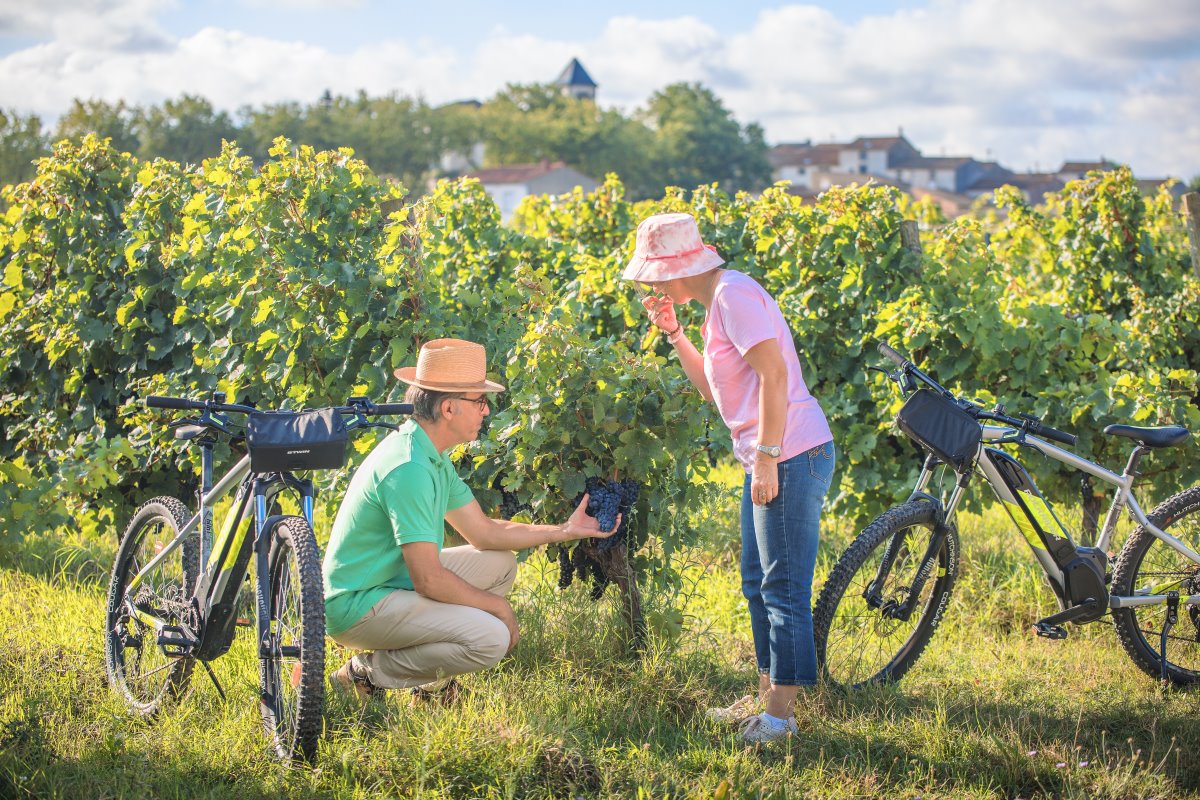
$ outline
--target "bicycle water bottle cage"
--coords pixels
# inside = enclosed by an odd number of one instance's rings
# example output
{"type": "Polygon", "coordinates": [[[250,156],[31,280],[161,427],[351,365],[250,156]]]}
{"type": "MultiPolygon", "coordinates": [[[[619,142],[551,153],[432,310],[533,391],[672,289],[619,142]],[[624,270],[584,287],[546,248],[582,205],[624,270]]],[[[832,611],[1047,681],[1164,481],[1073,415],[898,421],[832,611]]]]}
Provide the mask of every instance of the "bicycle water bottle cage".
{"type": "Polygon", "coordinates": [[[907,399],[896,418],[897,425],[906,434],[932,453],[936,458],[952,467],[957,473],[967,472],[977,454],[982,437],[982,430],[978,422],[952,399],[927,389],[919,389],[907,399]]]}
{"type": "Polygon", "coordinates": [[[349,434],[343,416],[333,408],[299,412],[255,412],[249,415],[246,428],[246,441],[250,456],[252,471],[257,473],[317,469],[337,469],[345,465],[349,434]]]}

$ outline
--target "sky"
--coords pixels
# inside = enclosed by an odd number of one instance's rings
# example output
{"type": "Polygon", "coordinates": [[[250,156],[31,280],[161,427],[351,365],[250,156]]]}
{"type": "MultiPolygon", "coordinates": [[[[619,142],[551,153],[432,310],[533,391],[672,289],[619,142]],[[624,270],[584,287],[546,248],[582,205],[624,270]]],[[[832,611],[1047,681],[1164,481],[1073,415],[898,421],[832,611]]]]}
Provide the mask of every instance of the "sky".
{"type": "Polygon", "coordinates": [[[550,82],[577,56],[599,86],[597,102],[631,113],[659,89],[678,81],[700,82],[714,91],[741,122],[759,122],[769,144],[903,134],[926,155],[975,156],[1020,171],[1051,171],[1065,161],[1107,159],[1131,165],[1138,177],[1200,176],[1200,0],[850,0],[796,4],[722,0],[581,3],[462,0],[0,0],[0,108],[37,114],[50,123],[80,97],[149,105],[186,93],[202,95],[225,111],[283,101],[314,102],[327,88],[335,94],[416,95],[433,104],[491,97],[510,83],[550,82]]]}

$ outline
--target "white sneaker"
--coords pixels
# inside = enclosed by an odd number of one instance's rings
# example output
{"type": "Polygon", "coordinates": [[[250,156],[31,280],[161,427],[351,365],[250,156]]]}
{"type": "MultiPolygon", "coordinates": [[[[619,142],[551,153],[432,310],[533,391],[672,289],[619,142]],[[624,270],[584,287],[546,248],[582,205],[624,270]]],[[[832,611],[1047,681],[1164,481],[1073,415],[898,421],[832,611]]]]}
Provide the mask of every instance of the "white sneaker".
{"type": "Polygon", "coordinates": [[[799,730],[794,716],[788,718],[786,725],[780,728],[764,718],[763,713],[746,718],[741,724],[737,737],[738,742],[749,744],[756,744],[767,743],[789,737],[799,730]]]}
{"type": "Polygon", "coordinates": [[[724,708],[708,708],[705,713],[706,718],[721,724],[736,724],[756,714],[757,701],[752,695],[746,695],[737,700],[729,706],[724,708]]]}

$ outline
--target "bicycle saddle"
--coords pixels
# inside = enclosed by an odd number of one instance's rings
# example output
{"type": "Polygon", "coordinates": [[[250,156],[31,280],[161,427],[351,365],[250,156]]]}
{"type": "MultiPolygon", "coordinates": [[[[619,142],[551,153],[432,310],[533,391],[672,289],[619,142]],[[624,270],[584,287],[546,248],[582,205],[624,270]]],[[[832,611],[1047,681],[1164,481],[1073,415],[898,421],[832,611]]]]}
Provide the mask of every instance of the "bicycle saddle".
{"type": "Polygon", "coordinates": [[[1106,426],[1103,431],[1107,435],[1119,436],[1132,439],[1150,448],[1163,448],[1177,445],[1189,440],[1190,432],[1182,426],[1177,425],[1161,427],[1139,427],[1117,424],[1106,426]]]}

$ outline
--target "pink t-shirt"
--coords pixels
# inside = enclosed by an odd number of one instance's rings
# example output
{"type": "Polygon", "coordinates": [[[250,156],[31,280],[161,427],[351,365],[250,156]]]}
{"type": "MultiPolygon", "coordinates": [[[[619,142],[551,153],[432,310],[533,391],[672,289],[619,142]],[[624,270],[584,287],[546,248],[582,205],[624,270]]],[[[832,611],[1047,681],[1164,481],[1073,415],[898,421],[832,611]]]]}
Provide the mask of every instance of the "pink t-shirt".
{"type": "Polygon", "coordinates": [[[776,302],[754,279],[741,272],[726,270],[717,283],[712,304],[701,327],[704,368],[718,411],[731,432],[735,456],[747,471],[751,471],[755,460],[759,423],[759,378],[743,355],[754,346],[773,337],[777,341],[788,371],[788,402],[781,448],[781,462],[831,440],[832,434],[819,403],[807,390],[791,333],[776,302]]]}

